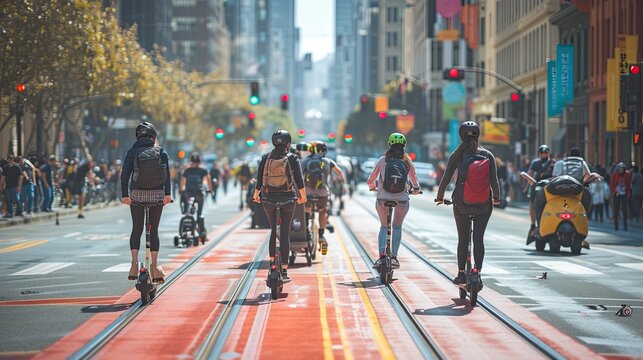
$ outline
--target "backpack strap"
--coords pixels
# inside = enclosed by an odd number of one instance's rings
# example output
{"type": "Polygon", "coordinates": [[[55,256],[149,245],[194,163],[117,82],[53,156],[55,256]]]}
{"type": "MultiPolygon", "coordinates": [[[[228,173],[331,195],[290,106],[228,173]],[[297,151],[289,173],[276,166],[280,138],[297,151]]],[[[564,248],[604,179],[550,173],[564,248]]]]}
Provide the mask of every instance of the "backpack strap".
{"type": "Polygon", "coordinates": [[[263,174],[262,179],[262,191],[266,192],[267,194],[268,190],[266,185],[267,183],[268,171],[270,164],[271,159],[270,158],[272,154],[272,150],[271,152],[265,155],[266,156],[266,160],[264,164],[263,174]]]}

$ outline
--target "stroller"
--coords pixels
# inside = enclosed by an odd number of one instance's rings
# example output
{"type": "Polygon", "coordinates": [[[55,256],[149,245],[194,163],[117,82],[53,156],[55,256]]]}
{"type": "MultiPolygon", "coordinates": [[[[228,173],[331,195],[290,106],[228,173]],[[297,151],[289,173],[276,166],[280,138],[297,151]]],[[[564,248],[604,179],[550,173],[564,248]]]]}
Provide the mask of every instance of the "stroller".
{"type": "Polygon", "coordinates": [[[204,223],[204,218],[202,215],[198,220],[194,218],[198,208],[198,203],[196,202],[194,197],[188,197],[187,202],[186,211],[181,218],[179,226],[179,235],[174,237],[174,243],[175,247],[183,246],[184,247],[188,247],[191,245],[198,246],[200,241],[203,245],[207,239],[207,232],[204,223]]]}

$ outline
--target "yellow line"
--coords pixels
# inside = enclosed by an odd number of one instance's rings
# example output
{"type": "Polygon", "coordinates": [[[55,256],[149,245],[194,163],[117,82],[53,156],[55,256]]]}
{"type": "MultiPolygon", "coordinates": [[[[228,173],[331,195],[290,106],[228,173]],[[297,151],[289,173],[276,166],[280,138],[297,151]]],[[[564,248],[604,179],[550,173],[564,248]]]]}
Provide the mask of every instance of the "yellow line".
{"type": "Polygon", "coordinates": [[[341,311],[339,307],[340,301],[337,292],[334,275],[330,274],[330,279],[331,287],[333,298],[335,314],[336,320],[338,327],[343,350],[345,359],[349,360],[353,360],[352,352],[350,350],[350,344],[346,335],[345,328],[341,311]]]}
{"type": "Polygon", "coordinates": [[[25,249],[36,246],[41,245],[49,241],[47,240],[35,240],[27,242],[19,244],[18,244],[0,249],[0,253],[7,253],[11,252],[25,249]]]}
{"type": "Polygon", "coordinates": [[[332,344],[328,322],[324,288],[322,275],[321,274],[321,263],[318,263],[317,268],[317,273],[319,296],[320,319],[322,331],[323,341],[324,359],[334,359],[332,344]]]}
{"type": "MultiPolygon", "coordinates": [[[[384,359],[394,359],[395,357],[391,346],[383,332],[373,306],[364,288],[360,286],[356,286],[361,299],[367,312],[369,321],[380,353],[384,359]]],[[[341,246],[343,253],[350,270],[352,279],[355,284],[361,283],[361,280],[358,276],[345,244],[343,240],[345,236],[338,236],[338,241],[341,246]]]]}

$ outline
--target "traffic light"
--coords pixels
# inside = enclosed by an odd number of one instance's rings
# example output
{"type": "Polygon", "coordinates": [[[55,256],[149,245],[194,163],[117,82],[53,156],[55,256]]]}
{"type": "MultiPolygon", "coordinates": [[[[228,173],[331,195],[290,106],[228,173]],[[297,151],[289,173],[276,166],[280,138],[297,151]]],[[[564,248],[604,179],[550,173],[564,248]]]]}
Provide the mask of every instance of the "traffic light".
{"type": "Polygon", "coordinates": [[[516,102],[520,101],[520,93],[512,93],[511,96],[511,100],[512,102],[516,102]]]}
{"type": "Polygon", "coordinates": [[[178,158],[182,160],[183,159],[185,158],[186,154],[184,150],[179,150],[177,156],[178,154],[178,158]]]}
{"type": "Polygon", "coordinates": [[[254,81],[250,83],[250,94],[249,103],[252,105],[256,105],[260,103],[259,90],[259,83],[255,81],[254,81]]]}
{"type": "Polygon", "coordinates": [[[249,147],[255,146],[254,145],[255,141],[253,137],[252,136],[248,136],[246,139],[246,146],[249,147]]]}
{"type": "Polygon", "coordinates": [[[379,119],[384,120],[387,118],[387,113],[385,112],[379,112],[378,115],[379,119]]]}
{"type": "Polygon", "coordinates": [[[523,98],[522,93],[519,91],[511,94],[510,113],[512,118],[519,119],[522,115],[522,108],[524,99],[523,98]]]}
{"type": "Polygon", "coordinates": [[[299,138],[304,138],[306,133],[304,129],[299,129],[297,132],[299,138]]]}
{"type": "Polygon", "coordinates": [[[636,146],[641,146],[641,132],[639,131],[634,131],[633,134],[633,145],[636,146]]]}
{"type": "Polygon", "coordinates": [[[348,144],[352,143],[353,139],[353,136],[350,134],[346,134],[344,137],[344,141],[348,144]]]}
{"type": "Polygon", "coordinates": [[[360,98],[360,108],[361,112],[365,112],[368,111],[369,97],[366,95],[362,95],[360,98]]]}
{"type": "Polygon", "coordinates": [[[281,97],[281,109],[284,110],[288,110],[288,106],[289,96],[288,94],[282,94],[281,97]]]}
{"type": "Polygon", "coordinates": [[[626,95],[626,102],[624,110],[628,112],[628,129],[635,130],[636,128],[637,120],[640,119],[642,108],[641,87],[642,83],[639,65],[634,64],[629,66],[629,73],[626,77],[626,95]]]}
{"type": "Polygon", "coordinates": [[[410,152],[409,154],[409,158],[413,161],[415,161],[417,157],[416,153],[414,152],[410,152]]]}
{"type": "Polygon", "coordinates": [[[444,80],[455,81],[459,81],[463,80],[464,76],[464,71],[460,69],[453,67],[451,68],[445,69],[443,72],[443,78],[444,80]]]}
{"type": "Polygon", "coordinates": [[[336,134],[334,132],[330,132],[328,135],[328,141],[330,142],[334,142],[336,139],[336,134]]]}
{"type": "Polygon", "coordinates": [[[247,115],[248,123],[248,127],[250,128],[254,128],[254,122],[256,118],[256,113],[252,112],[249,112],[247,115]]]}
{"type": "Polygon", "coordinates": [[[20,83],[18,83],[16,87],[16,88],[18,92],[18,93],[22,93],[25,89],[25,88],[24,84],[20,83]]]}
{"type": "Polygon", "coordinates": [[[261,146],[266,146],[268,145],[268,141],[264,139],[265,140],[261,140],[260,145],[261,146]]]}
{"type": "Polygon", "coordinates": [[[118,139],[111,139],[110,142],[110,146],[115,149],[119,148],[119,146],[120,144],[118,139]]]}
{"type": "Polygon", "coordinates": [[[224,130],[222,128],[218,128],[215,132],[215,135],[216,139],[220,140],[224,138],[224,130]]]}

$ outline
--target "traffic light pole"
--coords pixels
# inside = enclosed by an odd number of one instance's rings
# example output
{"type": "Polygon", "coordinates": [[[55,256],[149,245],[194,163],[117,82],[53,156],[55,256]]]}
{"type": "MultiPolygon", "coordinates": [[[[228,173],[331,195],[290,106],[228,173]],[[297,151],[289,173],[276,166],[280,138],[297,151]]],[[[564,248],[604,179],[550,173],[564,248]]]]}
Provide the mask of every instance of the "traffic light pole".
{"type": "Polygon", "coordinates": [[[252,82],[256,82],[259,80],[257,79],[219,79],[215,80],[211,80],[199,83],[194,86],[197,88],[208,86],[210,85],[229,84],[247,84],[252,82]]]}
{"type": "Polygon", "coordinates": [[[501,81],[509,86],[518,92],[522,92],[522,87],[510,79],[494,71],[482,68],[475,67],[461,66],[455,66],[451,68],[454,68],[464,72],[469,72],[480,73],[486,75],[491,76],[501,81]]]}
{"type": "Polygon", "coordinates": [[[22,113],[20,97],[20,92],[17,93],[16,108],[16,122],[17,144],[17,156],[22,156],[22,113]]]}

